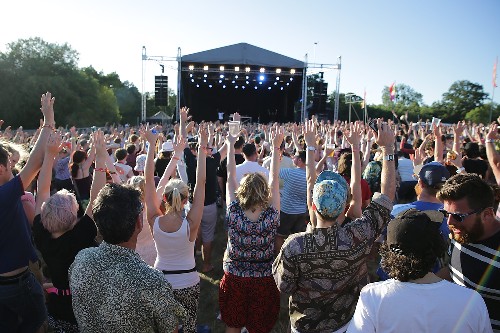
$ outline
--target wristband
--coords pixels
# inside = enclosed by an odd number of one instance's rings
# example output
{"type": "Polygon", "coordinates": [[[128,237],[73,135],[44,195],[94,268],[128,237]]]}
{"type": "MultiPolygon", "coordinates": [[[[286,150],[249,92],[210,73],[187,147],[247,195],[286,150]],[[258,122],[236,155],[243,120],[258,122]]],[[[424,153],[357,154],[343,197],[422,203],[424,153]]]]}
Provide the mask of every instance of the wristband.
{"type": "Polygon", "coordinates": [[[177,160],[177,161],[181,159],[180,158],[176,156],[172,156],[172,159],[177,160]]]}
{"type": "Polygon", "coordinates": [[[459,169],[458,167],[456,173],[459,174],[463,172],[464,170],[465,172],[465,168],[464,167],[460,167],[459,169]]]}
{"type": "Polygon", "coordinates": [[[307,150],[312,151],[316,151],[316,148],[313,146],[309,146],[308,145],[307,150]]]}
{"type": "Polygon", "coordinates": [[[497,141],[493,139],[486,139],[485,142],[488,143],[494,143],[497,141]]]}
{"type": "Polygon", "coordinates": [[[44,124],[41,128],[43,129],[44,128],[48,128],[52,130],[56,130],[55,129],[52,125],[48,124],[44,124]]]}
{"type": "Polygon", "coordinates": [[[383,159],[383,160],[388,161],[394,161],[394,154],[387,154],[389,155],[385,155],[383,159]]]}
{"type": "Polygon", "coordinates": [[[110,175],[116,174],[118,172],[114,171],[107,170],[110,175]]]}
{"type": "Polygon", "coordinates": [[[107,172],[107,169],[103,168],[95,168],[94,171],[101,172],[107,172]]]}

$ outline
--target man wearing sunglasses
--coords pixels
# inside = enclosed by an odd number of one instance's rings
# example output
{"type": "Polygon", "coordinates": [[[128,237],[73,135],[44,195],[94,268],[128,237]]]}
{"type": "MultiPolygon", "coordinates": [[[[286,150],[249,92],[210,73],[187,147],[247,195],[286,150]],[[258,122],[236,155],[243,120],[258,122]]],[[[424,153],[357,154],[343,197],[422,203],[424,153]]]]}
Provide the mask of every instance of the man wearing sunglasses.
{"type": "Polygon", "coordinates": [[[448,267],[439,272],[439,276],[452,280],[456,283],[478,291],[482,296],[487,306],[492,326],[494,332],[500,332],[500,221],[496,220],[495,194],[493,188],[475,174],[460,174],[451,177],[437,194],[437,198],[444,202],[444,208],[441,212],[445,215],[450,230],[451,244],[449,252],[451,259],[448,267]]]}

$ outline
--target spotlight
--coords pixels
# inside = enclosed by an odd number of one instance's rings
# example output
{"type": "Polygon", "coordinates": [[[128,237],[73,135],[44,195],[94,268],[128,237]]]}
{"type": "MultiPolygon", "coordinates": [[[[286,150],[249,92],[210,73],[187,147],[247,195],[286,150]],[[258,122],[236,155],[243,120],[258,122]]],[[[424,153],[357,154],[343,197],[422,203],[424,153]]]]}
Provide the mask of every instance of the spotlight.
{"type": "Polygon", "coordinates": [[[263,81],[265,77],[263,76],[265,75],[260,75],[259,78],[260,81],[263,81]]]}
{"type": "MultiPolygon", "coordinates": [[[[209,88],[212,88],[212,85],[210,83],[209,88]]],[[[282,89],[283,89],[283,88],[282,87],[282,89]]]]}
{"type": "Polygon", "coordinates": [[[207,76],[207,74],[204,74],[205,79],[207,76]]]}
{"type": "Polygon", "coordinates": [[[280,77],[276,77],[276,80],[279,81],[280,77]]]}
{"type": "Polygon", "coordinates": [[[199,84],[197,84],[196,87],[199,88],[199,84]]]}
{"type": "Polygon", "coordinates": [[[259,82],[260,85],[262,85],[262,82],[259,82]]]}
{"type": "Polygon", "coordinates": [[[224,78],[224,74],[220,74],[220,77],[221,79],[224,78]]]}
{"type": "Polygon", "coordinates": [[[281,69],[279,68],[277,68],[276,71],[277,74],[281,73],[281,69]]]}
{"type": "Polygon", "coordinates": [[[254,89],[258,89],[256,85],[254,88],[254,89]]]}
{"type": "Polygon", "coordinates": [[[250,79],[249,78],[249,76],[245,76],[246,80],[250,79]]]}
{"type": "Polygon", "coordinates": [[[250,67],[245,67],[245,72],[250,72],[250,67]]]}
{"type": "Polygon", "coordinates": [[[220,71],[224,71],[224,66],[220,66],[220,71]]]}
{"type": "Polygon", "coordinates": [[[204,71],[208,71],[209,67],[206,65],[203,67],[204,71]]]}
{"type": "Polygon", "coordinates": [[[236,84],[235,89],[238,89],[238,86],[236,84]]]}
{"type": "Polygon", "coordinates": [[[208,81],[205,79],[202,81],[205,83],[208,81]]]}
{"type": "Polygon", "coordinates": [[[242,86],[242,89],[245,89],[245,86],[242,86]]]}
{"type": "Polygon", "coordinates": [[[290,78],[290,81],[293,81],[293,78],[290,78]]]}
{"type": "Polygon", "coordinates": [[[193,77],[193,74],[189,74],[190,77],[193,77]]]}
{"type": "Polygon", "coordinates": [[[194,65],[189,65],[189,69],[190,71],[194,70],[194,65]]]}
{"type": "Polygon", "coordinates": [[[219,83],[222,83],[222,80],[219,80],[219,83]]]}
{"type": "Polygon", "coordinates": [[[295,69],[291,69],[290,72],[291,74],[295,74],[296,72],[296,70],[295,69]]]}
{"type": "Polygon", "coordinates": [[[289,86],[289,83],[285,84],[288,86],[289,86]]]}
{"type": "Polygon", "coordinates": [[[239,72],[240,68],[237,66],[235,66],[234,69],[235,72],[239,72]]]}
{"type": "Polygon", "coordinates": [[[223,85],[224,90],[226,87],[226,85],[223,85]]]}
{"type": "Polygon", "coordinates": [[[285,88],[281,87],[281,91],[282,90],[285,88]]]}
{"type": "Polygon", "coordinates": [[[277,85],[277,82],[274,82],[274,85],[277,85]]]}
{"type": "Polygon", "coordinates": [[[246,84],[249,84],[249,81],[246,81],[246,84]]]}
{"type": "Polygon", "coordinates": [[[235,75],[235,79],[238,79],[239,76],[237,75],[235,75]]]}
{"type": "Polygon", "coordinates": [[[268,90],[271,90],[271,87],[268,87],[268,90]]]}
{"type": "Polygon", "coordinates": [[[261,67],[263,68],[260,68],[260,72],[263,73],[265,72],[265,68],[261,67]]]}
{"type": "Polygon", "coordinates": [[[233,84],[236,82],[233,80],[232,83],[233,84]]]}
{"type": "Polygon", "coordinates": [[[192,79],[191,78],[191,82],[194,82],[196,80],[192,79]]]}

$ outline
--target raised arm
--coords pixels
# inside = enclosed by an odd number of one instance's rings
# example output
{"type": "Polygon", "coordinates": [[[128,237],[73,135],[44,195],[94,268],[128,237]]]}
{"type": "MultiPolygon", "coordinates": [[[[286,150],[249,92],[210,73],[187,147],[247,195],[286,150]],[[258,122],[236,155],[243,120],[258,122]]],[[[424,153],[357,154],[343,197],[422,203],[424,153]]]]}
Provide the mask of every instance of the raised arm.
{"type": "Polygon", "coordinates": [[[349,132],[346,136],[346,140],[348,141],[352,148],[352,157],[351,172],[350,185],[352,196],[349,208],[346,215],[352,219],[360,218],[362,214],[362,202],[361,179],[361,170],[360,145],[362,134],[361,126],[359,122],[352,124],[351,122],[349,132]]]}
{"type": "Polygon", "coordinates": [[[495,144],[498,137],[497,130],[498,126],[495,122],[490,125],[489,131],[486,136],[486,140],[485,142],[487,157],[497,183],[498,185],[500,182],[500,157],[496,150],[495,144]]]}
{"type": "Polygon", "coordinates": [[[206,152],[208,140],[208,131],[205,125],[200,125],[198,135],[198,159],[196,171],[196,182],[193,194],[193,202],[190,210],[187,216],[190,228],[190,241],[193,242],[197,237],[198,231],[203,213],[205,194],[206,170],[206,152]]]}
{"type": "Polygon", "coordinates": [[[58,153],[60,149],[61,144],[61,140],[60,136],[55,133],[51,133],[49,137],[47,143],[42,165],[39,175],[37,183],[37,190],[35,212],[35,216],[41,213],[41,208],[42,204],[48,200],[50,196],[50,187],[52,175],[52,169],[55,157],[58,153]]]}
{"type": "Polygon", "coordinates": [[[94,174],[91,187],[89,204],[86,209],[85,214],[92,218],[93,218],[92,208],[94,200],[96,199],[98,194],[103,187],[106,183],[106,162],[109,157],[106,148],[103,131],[99,130],[93,133],[93,143],[96,153],[94,174]]]}
{"type": "Polygon", "coordinates": [[[150,148],[147,153],[144,175],[145,177],[145,186],[144,191],[147,216],[148,223],[152,232],[153,228],[153,224],[156,217],[162,214],[160,208],[160,202],[156,195],[154,177],[154,159],[155,151],[153,148],[155,145],[158,138],[158,133],[153,133],[153,129],[147,128],[145,132],[145,137],[148,143],[150,148]]]}
{"type": "Polygon", "coordinates": [[[234,136],[228,131],[226,138],[226,146],[228,147],[227,162],[227,172],[226,195],[226,202],[227,206],[237,198],[235,193],[238,186],[236,182],[236,169],[235,154],[235,150],[234,145],[238,138],[238,136],[234,136]]]}
{"type": "Polygon", "coordinates": [[[442,139],[442,128],[440,124],[439,126],[435,126],[434,131],[435,144],[434,153],[434,161],[441,163],[443,163],[443,153],[444,145],[442,139]]]}
{"type": "Polygon", "coordinates": [[[179,126],[180,134],[182,137],[187,138],[187,129],[188,115],[189,109],[185,107],[182,107],[180,111],[180,122],[179,126]]]}
{"type": "Polygon", "coordinates": [[[316,226],[316,216],[313,209],[313,204],[312,195],[314,186],[317,176],[315,166],[315,160],[314,153],[316,148],[315,145],[316,131],[314,123],[311,119],[310,121],[306,121],[304,131],[304,139],[307,146],[306,157],[306,168],[307,190],[307,203],[310,219],[311,224],[313,228],[316,226]]]}
{"type": "Polygon", "coordinates": [[[280,147],[283,141],[284,137],[284,131],[283,127],[276,126],[273,130],[270,131],[270,139],[272,143],[273,147],[273,151],[270,170],[270,175],[269,182],[271,190],[271,205],[279,211],[280,209],[280,194],[279,181],[280,159],[280,147]]]}
{"type": "Polygon", "coordinates": [[[170,178],[174,173],[176,169],[178,161],[182,158],[183,151],[186,144],[184,137],[178,136],[173,144],[174,153],[173,154],[156,188],[156,196],[159,202],[161,202],[161,198],[164,191],[164,189],[170,178]]]}
{"type": "MultiPolygon", "coordinates": [[[[383,155],[383,159],[381,177],[381,193],[387,195],[392,202],[394,200],[395,190],[396,189],[395,182],[395,160],[388,160],[389,156],[394,154],[394,134],[391,130],[387,123],[383,123],[381,119],[378,119],[378,130],[376,143],[381,147],[383,155]]],[[[391,157],[394,159],[394,156],[391,157]]]]}
{"type": "Polygon", "coordinates": [[[55,127],[53,104],[54,105],[55,98],[52,97],[50,92],[42,95],[41,100],[41,112],[43,113],[44,121],[39,135],[35,145],[23,169],[20,171],[19,176],[25,189],[29,186],[36,176],[41,167],[44,157],[46,144],[51,132],[53,132],[55,127]]]}

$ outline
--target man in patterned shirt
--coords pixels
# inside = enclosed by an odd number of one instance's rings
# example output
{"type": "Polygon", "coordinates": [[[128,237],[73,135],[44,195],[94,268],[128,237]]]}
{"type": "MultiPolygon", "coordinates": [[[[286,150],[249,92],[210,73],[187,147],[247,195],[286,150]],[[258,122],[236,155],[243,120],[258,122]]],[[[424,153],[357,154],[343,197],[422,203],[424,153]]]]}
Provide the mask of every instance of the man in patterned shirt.
{"type": "MultiPolygon", "coordinates": [[[[377,144],[381,147],[384,154],[381,181],[381,192],[374,195],[372,201],[364,211],[362,217],[342,225],[349,188],[343,177],[330,171],[324,171],[316,181],[314,157],[316,132],[314,123],[306,122],[305,135],[307,150],[308,205],[313,231],[295,234],[288,238],[273,265],[273,274],[279,290],[290,295],[289,308],[292,332],[344,332],[353,314],[361,289],[367,282],[366,258],[370,252],[373,243],[390,220],[390,213],[395,190],[394,136],[389,126],[379,120],[378,127],[377,144]]],[[[352,126],[349,139],[354,151],[359,151],[360,133],[353,133],[358,127],[352,126]]]]}
{"type": "MultiPolygon", "coordinates": [[[[162,273],[148,266],[135,251],[137,237],[143,226],[142,204],[140,200],[140,192],[135,189],[114,184],[108,184],[100,192],[93,204],[93,216],[104,241],[98,248],[88,248],[79,252],[69,270],[70,287],[74,312],[79,328],[83,332],[172,332],[177,327],[178,319],[185,317],[185,309],[174,299],[171,286],[165,279],[162,273]]],[[[97,169],[96,172],[103,172],[97,169]]]]}

